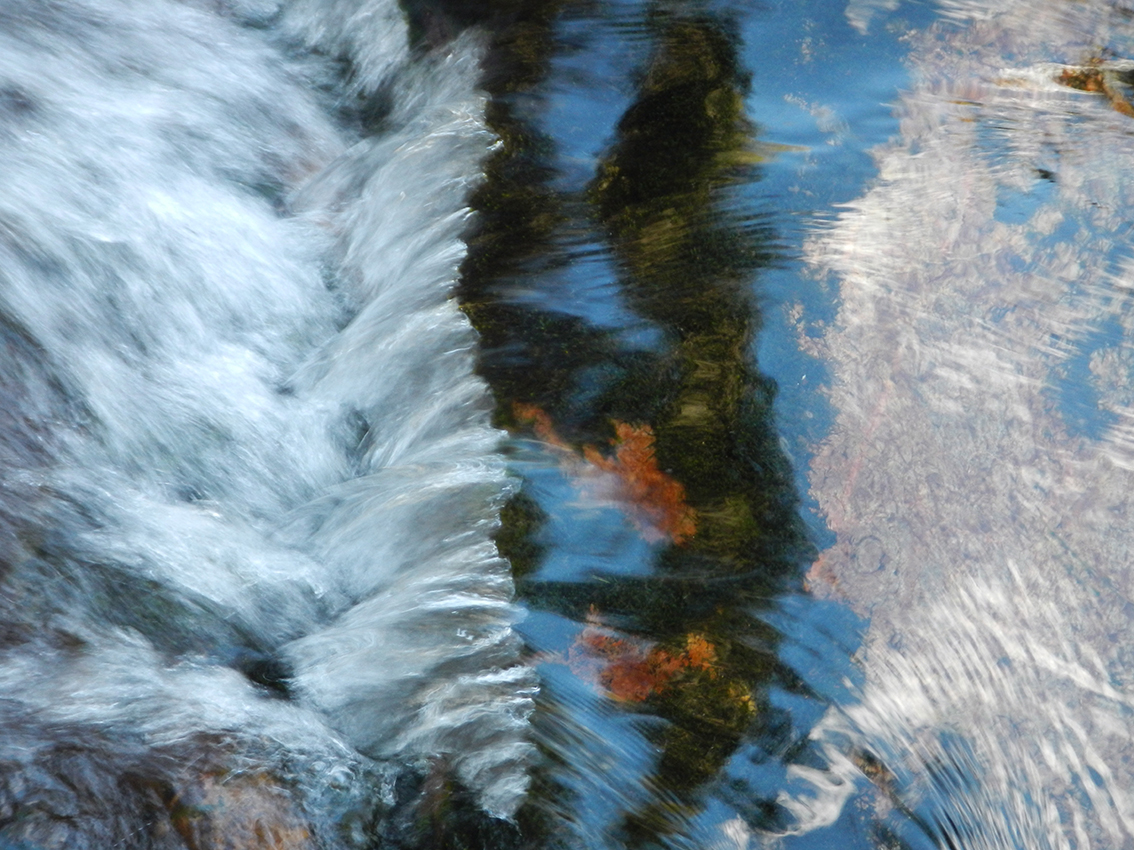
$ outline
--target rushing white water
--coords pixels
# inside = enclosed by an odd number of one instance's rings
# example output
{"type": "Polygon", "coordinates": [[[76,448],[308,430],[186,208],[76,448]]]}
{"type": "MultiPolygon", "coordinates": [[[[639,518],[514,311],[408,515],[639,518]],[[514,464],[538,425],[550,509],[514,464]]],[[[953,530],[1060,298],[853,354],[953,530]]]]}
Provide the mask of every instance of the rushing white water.
{"type": "Polygon", "coordinates": [[[838,538],[812,571],[813,587],[851,601],[871,621],[860,657],[866,680],[854,702],[833,708],[812,735],[833,766],[795,769],[810,791],[780,798],[805,831],[833,821],[848,796],[875,782],[876,816],[897,824],[904,817],[939,846],[986,850],[1014,848],[1122,848],[1134,846],[1134,680],[1131,676],[1134,456],[1130,412],[1134,360],[1129,211],[1134,200],[1134,121],[1122,108],[1121,60],[1134,55],[1130,10],[1111,2],[950,2],[942,4],[946,21],[917,37],[912,56],[916,84],[901,99],[902,135],[876,154],[881,176],[873,187],[810,245],[813,265],[838,279],[841,310],[823,338],[834,375],[831,396],[838,420],[811,468],[812,489],[838,538]],[[1113,94],[1075,90],[1064,75],[1089,71],[1092,57],[1106,62],[1113,94]]]}
{"type": "Polygon", "coordinates": [[[398,766],[440,757],[491,813],[508,816],[525,791],[526,730],[534,683],[516,660],[510,573],[489,539],[507,484],[482,382],[472,374],[473,332],[451,298],[468,195],[492,139],[482,124],[474,40],[451,44],[442,55],[411,61],[401,12],[386,0],[185,3],[168,0],[3,0],[0,4],[0,530],[0,838],[48,847],[182,846],[175,831],[153,833],[154,794],[196,795],[217,808],[211,776],[231,793],[273,810],[296,847],[350,841],[318,813],[389,788],[398,766]],[[367,136],[349,116],[379,95],[392,104],[377,133],[367,136]]]}

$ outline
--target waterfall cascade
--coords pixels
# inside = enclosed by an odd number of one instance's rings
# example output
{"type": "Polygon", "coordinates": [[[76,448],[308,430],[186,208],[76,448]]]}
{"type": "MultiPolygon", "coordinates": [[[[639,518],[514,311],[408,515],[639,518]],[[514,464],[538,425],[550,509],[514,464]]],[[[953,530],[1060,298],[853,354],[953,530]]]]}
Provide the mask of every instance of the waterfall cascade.
{"type": "Polygon", "coordinates": [[[0,437],[0,824],[0,841],[42,848],[199,847],[209,829],[237,846],[337,846],[360,842],[397,800],[402,772],[456,780],[492,814],[509,816],[523,794],[533,679],[516,661],[510,572],[489,538],[509,486],[489,422],[486,386],[472,372],[475,335],[449,295],[463,248],[467,198],[493,139],[483,126],[476,38],[464,36],[438,56],[412,57],[402,12],[386,0],[205,2],[161,0],[4,0],[0,5],[0,437]]]}
{"type": "Polygon", "coordinates": [[[746,4],[693,0],[587,4],[366,0],[0,0],[0,850],[622,847],[1107,850],[1134,846],[1130,533],[1134,314],[1129,297],[1134,18],[1120,0],[848,0],[746,4]],[[887,115],[903,60],[911,72],[893,125],[887,115]],[[513,429],[510,473],[493,423],[513,429]],[[810,487],[815,516],[801,512],[796,486],[810,487]]]}

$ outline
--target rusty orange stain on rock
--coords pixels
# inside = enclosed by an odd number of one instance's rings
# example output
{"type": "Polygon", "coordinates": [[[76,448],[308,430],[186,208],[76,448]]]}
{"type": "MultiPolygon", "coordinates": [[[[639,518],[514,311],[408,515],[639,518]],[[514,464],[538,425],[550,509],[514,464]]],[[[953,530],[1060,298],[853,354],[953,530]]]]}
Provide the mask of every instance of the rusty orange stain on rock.
{"type": "Polygon", "coordinates": [[[264,773],[244,774],[210,773],[205,774],[167,802],[171,824],[191,850],[314,850],[315,843],[306,825],[299,815],[285,785],[264,773]]]}

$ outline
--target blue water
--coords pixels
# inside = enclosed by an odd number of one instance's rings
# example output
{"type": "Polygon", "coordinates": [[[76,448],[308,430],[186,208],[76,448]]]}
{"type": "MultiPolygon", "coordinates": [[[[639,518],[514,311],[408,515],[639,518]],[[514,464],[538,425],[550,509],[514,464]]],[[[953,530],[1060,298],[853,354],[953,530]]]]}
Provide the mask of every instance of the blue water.
{"type": "MultiPolygon", "coordinates": [[[[758,127],[759,179],[735,190],[732,203],[757,218],[773,237],[774,260],[751,279],[750,292],[761,323],[750,352],[751,361],[776,384],[775,411],[780,443],[791,462],[802,515],[814,546],[824,548],[832,539],[808,494],[809,454],[832,423],[822,390],[828,377],[823,361],[800,350],[799,329],[818,338],[837,310],[835,288],[807,273],[801,254],[805,236],[859,194],[876,173],[870,150],[898,132],[893,101],[906,80],[904,34],[933,20],[934,9],[921,3],[876,18],[866,34],[853,28],[840,4],[783,2],[746,6],[703,4],[700,14],[731,22],[739,38],[741,59],[752,80],[745,111],[758,127]]],[[[700,841],[739,813],[751,821],[760,805],[774,810],[776,797],[788,784],[785,762],[798,755],[811,728],[830,703],[851,700],[859,677],[852,662],[864,621],[833,603],[820,605],[792,595],[758,616],[778,632],[780,662],[799,679],[788,689],[773,685],[767,694],[769,715],[779,719],[760,724],[771,751],[763,751],[756,740],[742,745],[721,772],[719,782],[707,785],[684,831],[687,840],[700,841]]],[[[649,56],[649,38],[641,23],[647,7],[625,2],[565,14],[554,30],[560,49],[550,62],[549,78],[519,104],[520,111],[553,143],[551,188],[564,195],[582,195],[616,136],[616,125],[634,97],[636,83],[649,56]]],[[[579,635],[580,624],[541,612],[538,605],[519,626],[533,652],[551,659],[539,665],[547,711],[559,716],[572,740],[555,751],[573,766],[563,773],[571,789],[572,830],[587,847],[618,843],[618,821],[649,797],[649,724],[636,712],[614,727],[594,716],[596,709],[617,719],[619,707],[597,705],[564,669],[563,658],[579,635]],[[598,777],[590,774],[594,759],[609,765],[598,777]]],[[[537,533],[545,551],[532,580],[601,584],[619,576],[656,577],[658,548],[643,543],[617,507],[588,504],[554,452],[544,470],[527,450],[524,463],[514,467],[550,519],[537,533]]],[[[517,283],[510,297],[525,305],[579,317],[595,328],[614,329],[620,346],[651,350],[660,339],[649,323],[636,318],[622,296],[619,271],[599,228],[583,223],[561,250],[555,271],[517,283]]],[[[807,848],[865,840],[853,819],[797,841],[807,848]]],[[[777,815],[769,815],[768,827],[775,832],[777,815]]]]}

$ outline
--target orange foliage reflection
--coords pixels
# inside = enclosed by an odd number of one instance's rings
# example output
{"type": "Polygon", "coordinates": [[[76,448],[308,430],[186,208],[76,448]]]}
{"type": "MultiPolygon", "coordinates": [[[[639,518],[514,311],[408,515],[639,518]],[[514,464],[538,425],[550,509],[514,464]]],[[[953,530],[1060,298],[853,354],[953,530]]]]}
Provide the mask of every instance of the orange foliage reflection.
{"type": "MultiPolygon", "coordinates": [[[[654,449],[655,435],[650,425],[635,425],[615,420],[616,437],[611,441],[614,449],[613,457],[606,457],[591,445],[583,446],[582,455],[590,469],[608,473],[616,479],[615,497],[631,508],[630,516],[644,536],[651,541],[667,538],[676,544],[683,544],[696,533],[696,511],[686,503],[684,486],[658,467],[654,449]]],[[[516,403],[514,407],[514,415],[518,421],[531,425],[538,438],[559,449],[575,452],[557,433],[547,413],[535,405],[516,403]]]]}
{"type": "Polygon", "coordinates": [[[576,675],[596,681],[614,698],[630,702],[642,702],[653,696],[665,693],[678,678],[690,671],[706,671],[713,679],[717,675],[714,667],[717,657],[715,647],[701,634],[688,634],[683,648],[671,650],[663,649],[645,640],[619,634],[599,624],[596,611],[592,608],[587,625],[569,650],[567,657],[568,664],[576,675]]]}

